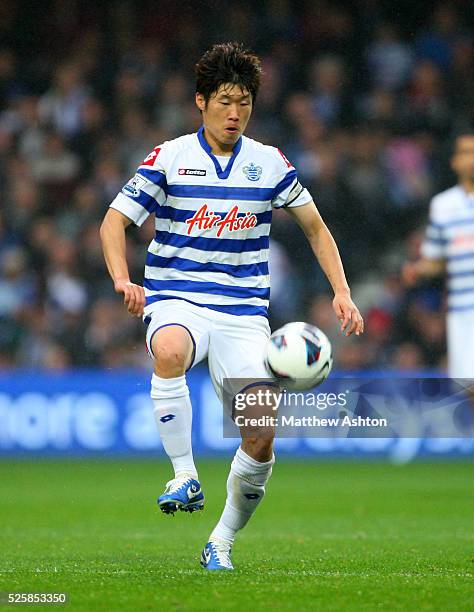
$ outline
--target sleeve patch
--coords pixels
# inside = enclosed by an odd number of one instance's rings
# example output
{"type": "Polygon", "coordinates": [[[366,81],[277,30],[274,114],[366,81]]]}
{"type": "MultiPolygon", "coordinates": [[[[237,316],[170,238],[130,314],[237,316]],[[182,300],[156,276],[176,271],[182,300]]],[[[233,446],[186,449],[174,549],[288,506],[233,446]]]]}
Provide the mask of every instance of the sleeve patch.
{"type": "Polygon", "coordinates": [[[298,181],[289,193],[287,202],[284,205],[285,207],[290,205],[292,203],[300,196],[304,189],[302,185],[298,181]]]}
{"type": "Polygon", "coordinates": [[[142,188],[146,185],[148,181],[143,177],[138,174],[134,174],[136,175],[126,183],[122,189],[122,191],[124,194],[135,198],[139,196],[142,188]]]}

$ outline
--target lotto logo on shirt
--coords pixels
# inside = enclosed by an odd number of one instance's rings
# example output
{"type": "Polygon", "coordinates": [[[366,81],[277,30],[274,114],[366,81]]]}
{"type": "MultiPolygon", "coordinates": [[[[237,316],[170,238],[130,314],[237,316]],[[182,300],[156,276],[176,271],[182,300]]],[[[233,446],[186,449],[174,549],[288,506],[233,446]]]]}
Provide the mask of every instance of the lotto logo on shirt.
{"type": "Polygon", "coordinates": [[[191,218],[186,220],[188,227],[187,233],[189,236],[195,227],[199,230],[208,230],[213,228],[217,228],[217,237],[220,237],[225,229],[231,232],[252,228],[257,225],[257,219],[256,215],[249,212],[239,214],[238,206],[234,206],[224,217],[208,210],[207,204],[204,204],[191,218]]]}
{"type": "Polygon", "coordinates": [[[155,160],[159,153],[161,149],[161,148],[157,146],[154,149],[144,160],[141,165],[152,166],[153,166],[155,160]]]}
{"type": "Polygon", "coordinates": [[[178,173],[180,175],[202,176],[206,176],[206,170],[200,169],[179,168],[178,173]]]}
{"type": "Polygon", "coordinates": [[[292,168],[293,167],[291,163],[286,157],[283,152],[279,149],[278,150],[278,151],[282,157],[286,164],[288,168],[292,168]]]}

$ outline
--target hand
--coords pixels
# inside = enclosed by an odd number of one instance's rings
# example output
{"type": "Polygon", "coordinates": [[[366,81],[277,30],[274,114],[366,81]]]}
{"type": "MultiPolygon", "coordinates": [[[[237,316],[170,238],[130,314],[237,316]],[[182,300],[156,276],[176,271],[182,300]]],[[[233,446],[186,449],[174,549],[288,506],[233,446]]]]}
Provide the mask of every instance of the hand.
{"type": "Polygon", "coordinates": [[[404,265],[402,269],[401,274],[402,281],[406,287],[410,288],[414,286],[418,282],[419,278],[419,271],[416,262],[409,262],[404,265]]]}
{"type": "Polygon", "coordinates": [[[336,314],[341,323],[341,331],[345,332],[346,337],[351,335],[354,332],[357,336],[364,332],[364,321],[358,309],[347,292],[342,293],[336,293],[333,302],[333,307],[336,314]]]}
{"type": "Polygon", "coordinates": [[[143,287],[135,284],[127,280],[117,280],[114,285],[115,291],[124,294],[124,303],[127,307],[128,312],[133,316],[141,317],[144,313],[145,299],[145,295],[143,287]]]}

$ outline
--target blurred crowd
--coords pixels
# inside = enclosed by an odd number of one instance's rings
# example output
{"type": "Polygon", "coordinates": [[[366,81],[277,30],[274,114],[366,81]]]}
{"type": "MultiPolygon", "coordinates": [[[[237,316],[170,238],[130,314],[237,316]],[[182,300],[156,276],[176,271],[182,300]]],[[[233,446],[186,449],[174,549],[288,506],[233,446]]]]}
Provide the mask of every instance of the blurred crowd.
{"type": "MultiPolygon", "coordinates": [[[[272,0],[220,2],[131,2],[92,3],[62,0],[34,4],[2,0],[0,16],[0,366],[61,369],[73,366],[151,367],[144,350],[144,323],[128,316],[106,273],[97,230],[108,205],[152,148],[163,141],[198,129],[201,119],[194,105],[193,64],[212,43],[240,39],[263,58],[264,79],[247,135],[281,148],[298,170],[301,182],[309,189],[339,246],[355,298],[366,316],[366,337],[352,341],[343,338],[333,313],[329,288],[298,228],[281,210],[274,214],[270,264],[272,275],[271,326],[292,320],[309,320],[324,329],[333,341],[337,367],[348,370],[385,368],[414,369],[443,367],[445,354],[444,297],[442,281],[407,291],[400,282],[400,267],[405,259],[417,257],[431,196],[456,182],[448,167],[453,137],[474,128],[474,48],[465,3],[423,3],[423,11],[372,0],[350,2],[272,0]]],[[[140,228],[130,228],[128,255],[132,280],[139,283],[142,277],[146,246],[155,234],[151,218],[140,228]]]]}

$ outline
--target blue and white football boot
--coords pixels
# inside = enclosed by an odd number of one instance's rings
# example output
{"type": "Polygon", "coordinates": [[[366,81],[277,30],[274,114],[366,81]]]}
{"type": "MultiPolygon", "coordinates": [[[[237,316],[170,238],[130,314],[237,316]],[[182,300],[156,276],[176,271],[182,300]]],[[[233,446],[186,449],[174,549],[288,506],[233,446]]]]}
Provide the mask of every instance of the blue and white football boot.
{"type": "Polygon", "coordinates": [[[202,510],[204,506],[204,495],[201,489],[201,485],[196,479],[189,475],[183,475],[167,482],[164,493],[158,498],[157,503],[164,514],[173,514],[178,510],[193,513],[191,512],[202,510]]]}
{"type": "Polygon", "coordinates": [[[230,556],[232,548],[231,544],[223,540],[216,539],[208,542],[202,551],[200,563],[203,568],[207,570],[234,570],[230,556]]]}

